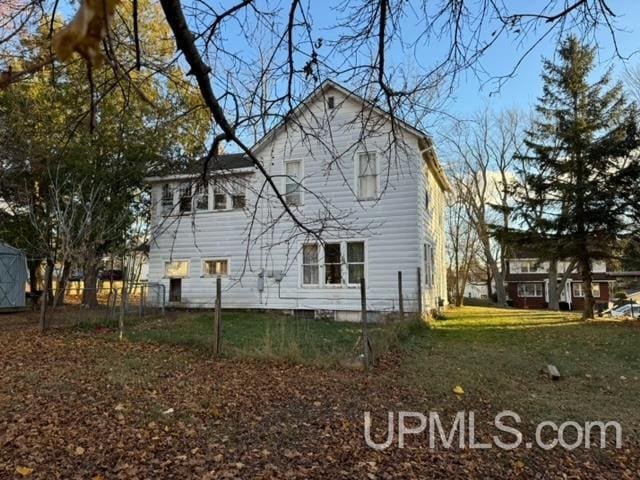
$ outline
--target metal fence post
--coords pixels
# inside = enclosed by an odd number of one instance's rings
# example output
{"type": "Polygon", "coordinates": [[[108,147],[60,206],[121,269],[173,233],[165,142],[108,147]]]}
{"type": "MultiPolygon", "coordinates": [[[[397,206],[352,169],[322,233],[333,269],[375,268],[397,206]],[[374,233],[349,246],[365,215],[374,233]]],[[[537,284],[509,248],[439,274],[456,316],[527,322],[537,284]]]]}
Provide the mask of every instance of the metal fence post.
{"type": "Polygon", "coordinates": [[[404,305],[403,301],[402,282],[402,271],[398,271],[398,285],[399,305],[399,309],[400,317],[404,319],[404,305]]]}
{"type": "Polygon", "coordinates": [[[221,278],[219,275],[216,279],[216,300],[215,304],[214,325],[214,333],[213,352],[214,358],[218,358],[220,351],[220,339],[221,305],[221,278]]]}
{"type": "Polygon", "coordinates": [[[364,278],[361,278],[360,284],[361,296],[361,309],[362,331],[363,350],[364,360],[364,365],[366,369],[369,369],[371,365],[371,351],[368,330],[368,325],[366,297],[366,283],[364,278]]]}
{"type": "Polygon", "coordinates": [[[418,314],[420,318],[422,318],[423,312],[423,306],[422,285],[421,268],[417,266],[417,278],[418,300],[418,314]]]}

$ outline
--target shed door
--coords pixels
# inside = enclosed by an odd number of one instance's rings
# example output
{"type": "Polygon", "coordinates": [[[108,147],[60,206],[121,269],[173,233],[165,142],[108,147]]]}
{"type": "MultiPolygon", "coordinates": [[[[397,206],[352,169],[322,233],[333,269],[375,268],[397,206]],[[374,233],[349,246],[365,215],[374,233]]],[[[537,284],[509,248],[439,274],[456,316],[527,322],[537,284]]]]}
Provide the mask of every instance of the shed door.
{"type": "Polygon", "coordinates": [[[182,278],[170,278],[169,301],[172,302],[181,302],[181,284],[182,278]]]}
{"type": "Polygon", "coordinates": [[[18,306],[19,284],[18,274],[20,266],[17,261],[19,257],[15,255],[0,254],[0,308],[7,307],[14,307],[18,306]]]}

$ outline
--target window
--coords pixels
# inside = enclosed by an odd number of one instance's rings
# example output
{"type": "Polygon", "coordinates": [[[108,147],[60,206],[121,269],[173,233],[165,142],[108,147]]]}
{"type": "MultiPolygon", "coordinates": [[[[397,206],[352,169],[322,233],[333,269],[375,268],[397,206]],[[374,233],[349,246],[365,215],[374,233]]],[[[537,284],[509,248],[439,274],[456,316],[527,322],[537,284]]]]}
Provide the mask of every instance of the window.
{"type": "Polygon", "coordinates": [[[547,269],[544,264],[538,261],[532,260],[527,261],[522,261],[518,262],[519,268],[516,268],[516,271],[513,273],[546,273],[547,269]]]}
{"type": "Polygon", "coordinates": [[[165,276],[173,278],[181,278],[189,276],[189,260],[178,260],[176,261],[165,262],[165,276]]]}
{"type": "Polygon", "coordinates": [[[245,189],[244,185],[239,184],[235,184],[233,188],[232,197],[232,208],[237,209],[241,209],[245,208],[246,204],[246,196],[245,189]]]}
{"type": "Polygon", "coordinates": [[[302,281],[303,285],[315,285],[319,284],[319,274],[318,251],[318,244],[308,244],[303,246],[302,258],[303,272],[303,279],[302,281]]]}
{"type": "Polygon", "coordinates": [[[424,277],[425,287],[433,287],[435,278],[434,269],[434,250],[433,245],[426,243],[423,248],[424,271],[424,277]]]}
{"type": "Polygon", "coordinates": [[[187,213],[191,212],[192,207],[191,202],[192,204],[192,190],[190,184],[184,184],[180,186],[179,195],[179,207],[181,213],[187,213]]]}
{"type": "Polygon", "coordinates": [[[329,96],[328,98],[327,96],[327,105],[328,109],[334,109],[335,105],[335,100],[333,96],[329,96]]]}
{"type": "MultiPolygon", "coordinates": [[[[584,297],[583,282],[573,282],[572,285],[572,289],[573,297],[584,297]]],[[[600,297],[600,287],[599,283],[592,283],[592,291],[593,297],[598,298],[600,297]]]]}
{"type": "Polygon", "coordinates": [[[364,278],[365,260],[365,251],[364,242],[358,241],[360,242],[347,242],[347,256],[348,278],[348,284],[359,284],[362,278],[364,278]]]}
{"type": "Polygon", "coordinates": [[[174,200],[173,199],[173,191],[170,184],[162,184],[161,204],[162,214],[167,215],[171,213],[173,209],[174,200]]]}
{"type": "Polygon", "coordinates": [[[209,209],[209,198],[208,185],[198,185],[196,189],[195,198],[195,208],[200,211],[209,209]]]}
{"type": "Polygon", "coordinates": [[[214,188],[214,210],[227,210],[227,195],[225,191],[218,181],[214,188]]]}
{"type": "Polygon", "coordinates": [[[362,200],[375,199],[378,195],[378,178],[376,157],[375,153],[365,152],[358,154],[357,171],[358,177],[357,190],[358,198],[362,200]]]}
{"type": "Polygon", "coordinates": [[[301,205],[301,161],[290,161],[285,163],[285,198],[288,205],[301,205]]]}
{"type": "Polygon", "coordinates": [[[429,205],[430,201],[429,192],[428,188],[426,189],[425,190],[425,209],[428,213],[429,211],[429,205]]]}
{"type": "Polygon", "coordinates": [[[518,297],[543,297],[543,283],[518,283],[518,297]]]}
{"type": "Polygon", "coordinates": [[[325,284],[330,285],[340,285],[342,280],[341,265],[341,243],[327,243],[325,246],[325,284]]]}
{"type": "Polygon", "coordinates": [[[212,259],[210,260],[204,260],[203,265],[203,276],[224,276],[228,275],[228,259],[212,259]]]}

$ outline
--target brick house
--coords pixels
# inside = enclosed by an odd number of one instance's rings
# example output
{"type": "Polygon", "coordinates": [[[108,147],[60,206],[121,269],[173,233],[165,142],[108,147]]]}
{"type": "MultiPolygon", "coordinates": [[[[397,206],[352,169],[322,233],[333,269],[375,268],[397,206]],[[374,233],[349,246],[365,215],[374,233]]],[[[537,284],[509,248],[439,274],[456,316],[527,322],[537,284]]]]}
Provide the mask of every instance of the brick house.
{"type": "MultiPolygon", "coordinates": [[[[511,305],[517,308],[534,309],[544,309],[548,308],[549,295],[548,290],[549,276],[548,272],[549,262],[543,261],[530,255],[522,254],[507,261],[507,272],[505,279],[508,299],[511,305]]],[[[596,307],[605,309],[610,307],[613,300],[613,278],[608,274],[605,261],[593,261],[593,291],[596,307]]],[[[561,306],[573,310],[581,310],[584,305],[584,299],[581,276],[577,270],[569,276],[559,299],[561,306]]],[[[569,266],[570,261],[559,261],[558,266],[558,282],[562,281],[562,275],[569,266]]]]}

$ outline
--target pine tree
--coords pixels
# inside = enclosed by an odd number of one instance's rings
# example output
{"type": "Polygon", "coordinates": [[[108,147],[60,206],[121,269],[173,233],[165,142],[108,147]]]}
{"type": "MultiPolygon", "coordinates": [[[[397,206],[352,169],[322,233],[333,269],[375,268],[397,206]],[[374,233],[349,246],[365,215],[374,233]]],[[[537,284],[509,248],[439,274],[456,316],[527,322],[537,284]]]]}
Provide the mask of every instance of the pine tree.
{"type": "Polygon", "coordinates": [[[548,259],[569,258],[576,259],[583,283],[584,299],[583,319],[594,318],[594,300],[592,292],[592,260],[610,257],[617,238],[625,231],[629,208],[627,189],[638,181],[638,162],[633,153],[638,146],[635,106],[627,103],[620,83],[611,85],[611,70],[594,83],[589,82],[594,68],[595,49],[584,45],[573,35],[561,42],[557,52],[558,61],[544,60],[543,93],[536,106],[536,119],[526,134],[525,144],[528,151],[520,156],[523,167],[523,186],[519,200],[521,216],[537,237],[541,248],[547,251],[548,259]]]}

